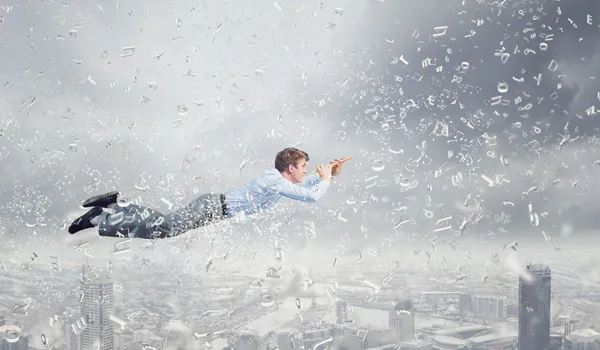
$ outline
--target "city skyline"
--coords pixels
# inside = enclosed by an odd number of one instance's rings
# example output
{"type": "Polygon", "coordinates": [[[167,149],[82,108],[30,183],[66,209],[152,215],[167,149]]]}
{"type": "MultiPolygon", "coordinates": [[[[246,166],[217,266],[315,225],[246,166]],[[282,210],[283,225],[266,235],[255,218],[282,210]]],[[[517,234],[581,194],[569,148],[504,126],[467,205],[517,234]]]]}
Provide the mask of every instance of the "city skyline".
{"type": "MultiPolygon", "coordinates": [[[[258,349],[280,343],[280,348],[303,345],[311,348],[318,344],[322,346],[330,343],[345,349],[362,349],[389,344],[401,344],[422,349],[437,349],[454,337],[468,337],[472,344],[484,344],[493,341],[509,349],[518,343],[524,343],[518,349],[541,345],[550,350],[559,350],[571,342],[585,342],[595,336],[593,330],[585,329],[579,317],[564,319],[565,315],[550,310],[549,303],[534,303],[535,300],[547,300],[551,294],[550,279],[551,269],[542,263],[525,263],[520,272],[512,275],[511,287],[504,291],[466,291],[463,286],[455,286],[449,291],[436,291],[427,286],[408,297],[400,279],[386,277],[383,289],[359,277],[356,281],[346,280],[326,282],[332,278],[310,269],[303,277],[313,281],[308,288],[317,288],[321,285],[327,285],[326,294],[317,293],[312,298],[294,298],[290,296],[278,298],[274,308],[262,306],[247,294],[245,308],[261,308],[259,319],[279,315],[284,317],[275,319],[274,328],[250,328],[256,321],[251,321],[244,327],[223,332],[192,330],[183,324],[171,322],[154,331],[130,331],[136,316],[124,314],[120,317],[111,311],[114,300],[113,293],[106,293],[107,285],[113,290],[116,284],[112,277],[99,266],[80,265],[80,287],[90,292],[80,297],[81,312],[90,312],[88,318],[74,312],[63,320],[64,339],[52,339],[53,347],[64,346],[68,349],[96,348],[102,343],[105,349],[115,349],[118,341],[122,349],[128,349],[129,344],[147,344],[148,349],[165,347],[170,342],[184,348],[201,344],[220,344],[231,349],[258,349]],[[103,327],[93,327],[94,324],[111,329],[110,336],[99,342],[103,327]],[[152,334],[168,331],[163,339],[152,334]],[[98,322],[108,315],[109,325],[98,322]],[[444,323],[434,323],[437,317],[444,323]],[[522,339],[517,335],[521,333],[526,334],[522,339]],[[514,298],[514,294],[524,298],[514,298]],[[286,301],[290,300],[289,310],[286,301]]],[[[455,271],[457,277],[461,277],[461,271],[455,271]]],[[[567,309],[561,305],[562,312],[567,309]]]]}

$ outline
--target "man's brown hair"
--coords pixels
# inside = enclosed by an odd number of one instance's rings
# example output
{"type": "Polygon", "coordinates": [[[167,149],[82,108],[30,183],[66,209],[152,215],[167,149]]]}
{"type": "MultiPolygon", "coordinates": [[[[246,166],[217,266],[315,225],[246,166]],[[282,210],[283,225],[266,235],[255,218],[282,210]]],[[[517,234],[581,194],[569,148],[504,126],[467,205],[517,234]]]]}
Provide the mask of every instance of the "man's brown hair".
{"type": "Polygon", "coordinates": [[[290,164],[297,165],[300,160],[303,159],[306,161],[309,161],[309,155],[305,152],[293,147],[289,147],[284,149],[277,154],[275,160],[275,167],[278,171],[283,172],[290,164]]]}

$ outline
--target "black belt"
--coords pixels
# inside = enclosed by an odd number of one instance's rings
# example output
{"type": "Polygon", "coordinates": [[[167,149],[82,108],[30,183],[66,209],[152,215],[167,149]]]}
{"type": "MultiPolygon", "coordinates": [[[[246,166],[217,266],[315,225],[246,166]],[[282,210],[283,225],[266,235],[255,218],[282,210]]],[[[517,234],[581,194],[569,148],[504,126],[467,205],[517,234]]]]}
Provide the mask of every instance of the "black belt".
{"type": "Polygon", "coordinates": [[[220,194],[220,197],[222,209],[222,214],[224,218],[228,217],[228,212],[226,203],[225,198],[225,194],[220,194]]]}

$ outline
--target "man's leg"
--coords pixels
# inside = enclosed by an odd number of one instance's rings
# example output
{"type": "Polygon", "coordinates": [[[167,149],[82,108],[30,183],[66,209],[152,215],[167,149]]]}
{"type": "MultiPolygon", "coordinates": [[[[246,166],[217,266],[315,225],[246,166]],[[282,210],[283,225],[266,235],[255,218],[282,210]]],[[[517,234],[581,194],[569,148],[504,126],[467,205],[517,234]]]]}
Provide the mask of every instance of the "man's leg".
{"type": "Polygon", "coordinates": [[[199,196],[186,206],[171,213],[165,216],[164,220],[169,230],[169,236],[176,236],[188,231],[193,230],[217,221],[224,219],[223,212],[223,204],[220,194],[208,193],[199,196]]]}
{"type": "Polygon", "coordinates": [[[110,213],[104,212],[98,216],[96,222],[92,221],[98,227],[98,231],[101,236],[116,237],[131,237],[148,239],[157,238],[166,238],[169,231],[164,222],[164,215],[161,213],[150,208],[133,204],[129,204],[126,206],[120,206],[116,203],[108,207],[115,213],[110,213]]]}
{"type": "Polygon", "coordinates": [[[114,215],[105,212],[99,215],[96,221],[100,235],[113,237],[128,236],[148,239],[173,237],[224,218],[221,198],[219,194],[208,193],[198,197],[186,206],[169,214],[164,215],[159,212],[149,208],[133,204],[123,207],[113,204],[114,215]]]}

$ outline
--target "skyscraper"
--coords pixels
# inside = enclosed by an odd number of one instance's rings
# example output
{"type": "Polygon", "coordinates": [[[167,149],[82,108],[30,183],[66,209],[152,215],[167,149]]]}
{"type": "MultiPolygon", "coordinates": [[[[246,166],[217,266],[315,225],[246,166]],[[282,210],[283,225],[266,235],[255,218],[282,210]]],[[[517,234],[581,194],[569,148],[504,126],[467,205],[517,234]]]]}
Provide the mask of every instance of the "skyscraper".
{"type": "Polygon", "coordinates": [[[563,335],[566,337],[567,336],[572,332],[575,330],[576,322],[577,324],[576,320],[569,319],[565,321],[563,325],[564,329],[563,335]]]}
{"type": "Polygon", "coordinates": [[[525,269],[524,274],[519,277],[519,293],[518,350],[549,350],[550,344],[550,314],[551,292],[551,271],[548,266],[528,264],[525,269]]]}
{"type": "Polygon", "coordinates": [[[389,313],[389,323],[390,335],[392,342],[398,343],[413,340],[415,337],[414,314],[412,303],[410,300],[404,300],[397,303],[389,313]]]}
{"type": "MultiPolygon", "coordinates": [[[[81,350],[81,343],[80,345],[81,337],[81,332],[79,331],[80,327],[77,324],[77,320],[74,318],[70,318],[65,327],[65,346],[66,350],[81,350]]],[[[79,319],[79,325],[83,324],[79,319]]]]}
{"type": "Polygon", "coordinates": [[[82,331],[80,337],[80,342],[81,350],[114,350],[114,337],[112,321],[110,320],[113,310],[113,303],[114,299],[113,288],[113,283],[109,276],[97,272],[88,265],[83,265],[82,278],[80,286],[82,295],[81,299],[80,308],[81,315],[87,319],[87,326],[82,331]]]}
{"type": "Polygon", "coordinates": [[[334,305],[335,305],[335,323],[338,324],[343,324],[347,323],[348,319],[348,303],[344,300],[337,300],[334,305]]]}
{"type": "Polygon", "coordinates": [[[125,343],[123,331],[119,330],[114,333],[114,343],[115,345],[114,350],[125,350],[125,343]]]}
{"type": "Polygon", "coordinates": [[[0,349],[5,350],[29,350],[29,338],[27,334],[19,327],[14,325],[5,324],[0,327],[0,349]]]}

